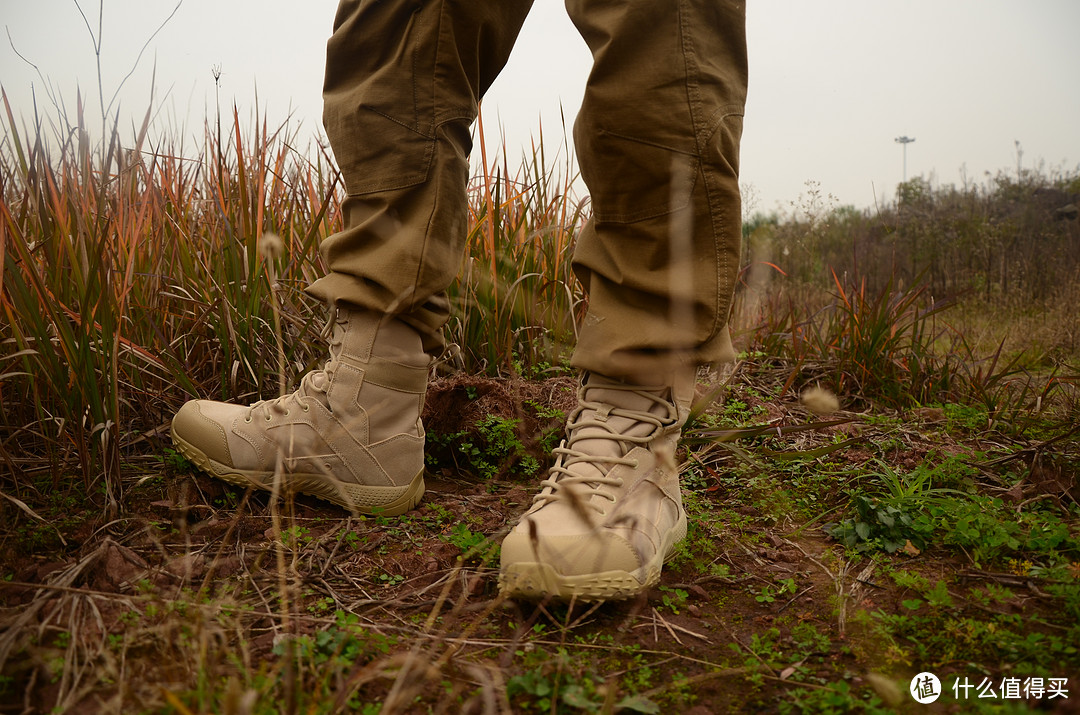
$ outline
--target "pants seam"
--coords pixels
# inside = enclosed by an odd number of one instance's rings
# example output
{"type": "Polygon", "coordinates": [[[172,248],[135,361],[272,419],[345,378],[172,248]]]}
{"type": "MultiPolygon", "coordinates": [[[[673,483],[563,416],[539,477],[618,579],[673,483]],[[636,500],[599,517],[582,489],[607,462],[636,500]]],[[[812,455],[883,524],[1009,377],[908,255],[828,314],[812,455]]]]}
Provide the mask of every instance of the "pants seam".
{"type": "Polygon", "coordinates": [[[698,121],[701,110],[700,90],[698,82],[698,71],[691,34],[687,25],[688,17],[686,0],[681,0],[679,4],[679,28],[685,71],[685,79],[691,126],[694,137],[694,145],[700,159],[697,167],[702,179],[702,189],[708,214],[716,266],[712,300],[714,307],[713,323],[708,335],[712,341],[726,323],[729,317],[721,314],[721,305],[729,300],[720,296],[722,278],[730,269],[726,255],[722,255],[720,243],[726,218],[723,214],[723,206],[718,206],[713,211],[714,195],[704,159],[707,154],[705,146],[717,129],[712,129],[706,134],[698,121]]]}

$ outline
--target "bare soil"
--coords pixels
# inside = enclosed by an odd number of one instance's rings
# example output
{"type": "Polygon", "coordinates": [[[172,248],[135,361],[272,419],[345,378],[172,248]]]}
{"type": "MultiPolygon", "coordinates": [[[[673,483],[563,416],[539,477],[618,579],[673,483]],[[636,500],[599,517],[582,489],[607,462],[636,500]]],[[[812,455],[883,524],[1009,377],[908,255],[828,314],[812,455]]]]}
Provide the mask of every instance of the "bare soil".
{"type": "MultiPolygon", "coordinates": [[[[877,558],[854,559],[819,529],[844,501],[839,488],[821,493],[822,510],[816,516],[724,475],[731,455],[703,463],[693,490],[691,544],[666,568],[660,586],[627,602],[570,605],[502,600],[496,590],[496,562],[484,555],[528,505],[542,475],[522,478],[507,462],[493,479],[480,479],[446,456],[431,469],[422,506],[402,519],[357,518],[315,499],[299,497],[274,508],[267,497],[149,460],[132,462],[123,518],[105,524],[94,505],[73,500],[69,511],[37,524],[11,502],[3,505],[0,659],[4,679],[1,712],[273,712],[250,694],[274,698],[283,712],[375,711],[372,704],[383,703],[383,712],[619,712],[709,712],[772,712],[816,690],[828,695],[840,684],[854,695],[827,711],[844,712],[861,703],[903,712],[917,708],[903,689],[919,666],[875,630],[873,613],[902,614],[913,594],[887,576],[900,568],[946,584],[958,596],[990,583],[1011,588],[1013,599],[984,607],[996,613],[1036,616],[1043,630],[1063,630],[1060,614],[1050,613],[1038,579],[977,568],[955,551],[910,549],[877,558]]],[[[491,414],[520,421],[517,431],[527,451],[533,453],[557,418],[539,416],[529,403],[565,411],[573,405],[574,380],[500,381],[470,377],[439,381],[430,389],[425,423],[436,434],[450,434],[491,414]]],[[[804,449],[858,436],[868,440],[830,454],[831,469],[857,469],[873,457],[869,433],[891,432],[893,465],[907,468],[942,450],[968,454],[974,448],[932,428],[939,414],[911,414],[909,426],[876,427],[858,419],[792,438],[791,447],[804,449]]],[[[1040,466],[1016,497],[1076,491],[1075,477],[1040,466]]],[[[761,421],[781,426],[808,421],[796,403],[761,402],[761,421]]],[[[1028,702],[1046,711],[1079,712],[1080,677],[1064,671],[1074,689],[1068,700],[1028,702]]],[[[1012,672],[1007,662],[983,662],[985,673],[996,677],[1012,672]]],[[[930,712],[963,712],[968,705],[930,705],[930,712]]],[[[964,612],[978,618],[978,607],[969,602],[964,612]]],[[[942,670],[962,671],[959,660],[942,670]]]]}

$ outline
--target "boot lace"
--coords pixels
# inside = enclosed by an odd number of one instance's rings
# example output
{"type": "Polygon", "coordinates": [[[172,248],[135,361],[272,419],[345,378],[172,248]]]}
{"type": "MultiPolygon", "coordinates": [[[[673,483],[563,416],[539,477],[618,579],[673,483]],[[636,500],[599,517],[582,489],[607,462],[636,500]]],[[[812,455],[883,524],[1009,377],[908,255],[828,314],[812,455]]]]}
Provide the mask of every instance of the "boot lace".
{"type": "Polygon", "coordinates": [[[667,387],[646,387],[613,383],[598,386],[584,385],[579,388],[579,404],[567,426],[568,438],[552,452],[557,460],[550,470],[548,478],[541,482],[541,491],[534,498],[534,505],[570,500],[575,509],[588,508],[602,515],[605,509],[591,497],[598,495],[612,503],[618,500],[622,479],[608,476],[615,465],[637,466],[636,460],[624,456],[638,445],[647,445],[676,422],[674,405],[662,396],[667,387]],[[588,392],[593,389],[624,391],[646,398],[654,405],[663,408],[663,415],[649,411],[617,407],[605,402],[588,400],[588,392]],[[613,454],[603,454],[592,445],[588,452],[579,448],[583,441],[605,440],[618,444],[613,454]],[[622,417],[635,421],[632,433],[625,426],[621,431],[610,421],[610,417],[622,417]],[[647,426],[647,430],[640,430],[637,426],[647,426]]]}
{"type": "Polygon", "coordinates": [[[290,407],[295,406],[306,412],[309,408],[301,398],[313,396],[328,406],[328,401],[325,396],[331,382],[341,351],[347,324],[344,314],[334,307],[330,312],[319,335],[329,343],[329,357],[320,369],[310,371],[303,376],[296,391],[276,398],[258,401],[250,405],[245,416],[245,422],[250,422],[260,411],[268,422],[272,418],[272,412],[282,416],[290,414],[290,407]]]}

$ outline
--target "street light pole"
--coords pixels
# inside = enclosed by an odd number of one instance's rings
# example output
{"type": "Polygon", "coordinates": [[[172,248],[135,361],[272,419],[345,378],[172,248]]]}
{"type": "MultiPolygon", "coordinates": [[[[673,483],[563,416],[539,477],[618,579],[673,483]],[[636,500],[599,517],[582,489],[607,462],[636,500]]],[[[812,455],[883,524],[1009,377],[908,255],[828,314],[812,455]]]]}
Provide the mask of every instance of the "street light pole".
{"type": "Polygon", "coordinates": [[[906,183],[906,154],[907,144],[914,142],[916,139],[905,135],[895,138],[894,142],[902,144],[903,148],[903,183],[906,183]]]}

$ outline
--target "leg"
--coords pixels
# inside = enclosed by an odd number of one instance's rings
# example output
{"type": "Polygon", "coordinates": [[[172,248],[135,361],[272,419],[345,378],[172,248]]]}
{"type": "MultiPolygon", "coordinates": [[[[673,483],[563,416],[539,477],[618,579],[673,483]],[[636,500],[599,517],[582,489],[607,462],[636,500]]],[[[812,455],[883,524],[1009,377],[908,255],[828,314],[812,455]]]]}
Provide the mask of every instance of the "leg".
{"type": "Polygon", "coordinates": [[[589,296],[589,307],[572,363],[586,373],[555,464],[533,506],[503,542],[500,584],[505,593],[530,597],[552,596],[590,600],[629,597],[657,583],[663,561],[687,532],[674,451],[688,413],[697,365],[733,358],[726,322],[738,264],[741,228],[737,169],[742,110],[747,87],[743,3],[724,0],[567,0],[571,16],[593,51],[594,66],[574,131],[583,176],[592,193],[594,216],[578,238],[574,267],[589,296]]]}
{"type": "Polygon", "coordinates": [[[344,0],[339,7],[334,33],[328,44],[324,99],[324,124],[347,187],[344,230],[326,239],[321,248],[328,274],[309,287],[309,292],[331,304],[346,303],[372,311],[398,315],[421,332],[427,351],[437,353],[441,345],[441,330],[449,308],[444,292],[461,267],[466,229],[468,158],[471,148],[470,128],[477,115],[479,101],[504,65],[533,0],[481,2],[470,0],[398,0],[392,1],[344,0]]]}
{"type": "Polygon", "coordinates": [[[423,493],[424,430],[420,421],[431,354],[438,352],[448,307],[444,292],[458,270],[464,249],[469,128],[476,116],[479,100],[505,62],[532,0],[503,0],[491,3],[462,0],[342,0],[328,46],[324,121],[346,183],[345,230],[324,241],[321,249],[330,273],[308,289],[333,306],[336,317],[326,366],[305,376],[296,392],[246,407],[197,399],[184,405],[172,422],[172,439],[183,454],[211,475],[241,485],[312,494],[359,513],[399,514],[417,505],[423,493]]]}
{"type": "Polygon", "coordinates": [[[726,324],[738,266],[741,235],[738,177],[739,149],[747,82],[744,3],[727,0],[674,0],[630,3],[592,0],[567,0],[569,12],[592,49],[595,63],[575,127],[575,142],[584,177],[592,197],[594,217],[578,238],[574,266],[588,293],[589,306],[573,362],[579,368],[614,376],[652,375],[681,365],[694,365],[733,359],[726,324]]]}
{"type": "Polygon", "coordinates": [[[323,120],[349,195],[344,207],[347,228],[325,240],[321,248],[328,273],[308,290],[329,303],[343,302],[380,313],[402,314],[404,320],[421,331],[427,351],[438,352],[449,308],[444,292],[460,268],[465,236],[465,191],[469,176],[470,130],[481,98],[506,62],[533,0],[477,2],[470,0],[425,0],[381,2],[346,0],[339,6],[333,37],[328,41],[323,120]]]}

